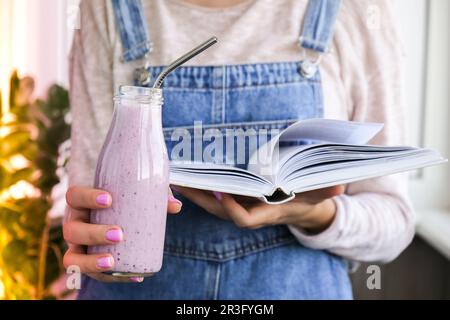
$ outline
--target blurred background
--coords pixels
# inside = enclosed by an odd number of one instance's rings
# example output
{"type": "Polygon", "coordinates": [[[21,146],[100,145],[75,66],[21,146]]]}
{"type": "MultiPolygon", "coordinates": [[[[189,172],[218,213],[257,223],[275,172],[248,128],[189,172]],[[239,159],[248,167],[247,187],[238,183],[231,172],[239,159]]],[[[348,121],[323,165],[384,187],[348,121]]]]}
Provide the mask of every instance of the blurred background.
{"type": "MultiPolygon", "coordinates": [[[[70,119],[68,93],[68,57],[73,33],[79,26],[78,0],[0,0],[0,299],[71,299],[75,294],[67,290],[65,284],[65,272],[61,264],[62,256],[65,249],[60,227],[64,208],[64,193],[67,186],[66,166],[69,156],[70,119]]],[[[450,154],[449,78],[450,74],[450,0],[394,0],[406,58],[405,96],[408,109],[409,144],[438,149],[447,159],[450,154]]],[[[361,264],[352,275],[355,299],[450,299],[450,176],[448,164],[418,171],[411,174],[411,193],[417,214],[417,234],[413,242],[399,258],[387,265],[381,265],[381,289],[369,289],[366,282],[371,273],[368,264],[361,264]]],[[[368,8],[368,17],[375,20],[381,13],[376,10],[376,0],[372,0],[374,5],[368,8]]]]}

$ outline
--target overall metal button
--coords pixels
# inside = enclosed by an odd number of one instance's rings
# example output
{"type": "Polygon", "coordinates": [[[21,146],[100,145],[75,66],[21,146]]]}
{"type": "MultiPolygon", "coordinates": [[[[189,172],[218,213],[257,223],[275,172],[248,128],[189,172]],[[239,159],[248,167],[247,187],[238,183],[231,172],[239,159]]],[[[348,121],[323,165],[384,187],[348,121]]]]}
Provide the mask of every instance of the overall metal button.
{"type": "Polygon", "coordinates": [[[139,68],[135,69],[134,74],[134,78],[135,80],[139,85],[146,86],[150,83],[151,77],[151,75],[148,69],[144,67],[139,68]]]}
{"type": "Polygon", "coordinates": [[[309,60],[303,60],[300,64],[300,72],[302,76],[308,79],[313,77],[316,73],[318,69],[317,64],[309,60]]]}

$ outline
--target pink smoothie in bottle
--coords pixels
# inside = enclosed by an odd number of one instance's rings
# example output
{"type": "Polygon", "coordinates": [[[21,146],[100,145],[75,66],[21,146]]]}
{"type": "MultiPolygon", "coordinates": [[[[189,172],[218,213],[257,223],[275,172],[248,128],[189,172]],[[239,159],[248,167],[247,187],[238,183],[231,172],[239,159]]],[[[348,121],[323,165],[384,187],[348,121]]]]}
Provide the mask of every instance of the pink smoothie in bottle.
{"type": "Polygon", "coordinates": [[[159,271],[162,265],[163,252],[167,211],[167,201],[169,184],[168,169],[168,158],[162,130],[161,109],[163,101],[161,89],[126,86],[121,86],[118,94],[115,98],[115,108],[112,122],[97,163],[95,187],[110,192],[112,196],[112,205],[109,209],[91,210],[91,223],[122,226],[125,240],[117,244],[104,246],[92,246],[88,248],[88,253],[111,253],[115,261],[113,275],[120,276],[147,276],[159,271]]]}

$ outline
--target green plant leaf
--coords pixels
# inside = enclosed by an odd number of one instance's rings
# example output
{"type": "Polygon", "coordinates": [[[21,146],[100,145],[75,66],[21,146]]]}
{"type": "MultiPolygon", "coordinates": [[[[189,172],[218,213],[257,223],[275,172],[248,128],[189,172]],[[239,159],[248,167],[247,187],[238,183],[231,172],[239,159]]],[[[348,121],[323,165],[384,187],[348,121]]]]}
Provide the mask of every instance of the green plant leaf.
{"type": "MultiPolygon", "coordinates": [[[[45,274],[45,286],[47,287],[53,283],[59,276],[61,272],[60,265],[60,263],[56,254],[55,250],[51,248],[49,248],[47,252],[47,266],[45,274]]],[[[62,252],[58,252],[58,254],[62,254],[62,252]]],[[[59,247],[55,249],[59,250],[59,247]]]]}
{"type": "Polygon", "coordinates": [[[59,181],[59,179],[56,174],[47,174],[49,175],[44,175],[38,179],[37,185],[41,190],[44,194],[48,194],[49,195],[52,189],[59,181]]]}
{"type": "MultiPolygon", "coordinates": [[[[59,180],[56,174],[58,151],[59,145],[70,137],[70,125],[65,122],[65,116],[69,110],[69,94],[62,86],[54,85],[49,88],[47,98],[43,100],[30,101],[33,83],[32,79],[21,79],[14,72],[11,78],[10,111],[16,116],[14,121],[0,125],[8,127],[10,133],[0,139],[0,191],[21,180],[29,182],[41,191],[42,196],[38,198],[12,199],[0,203],[0,230],[7,235],[7,239],[12,239],[5,245],[1,243],[0,254],[4,275],[9,277],[14,285],[7,288],[8,298],[32,298],[36,291],[40,250],[43,233],[46,227],[47,213],[51,206],[50,193],[53,187],[59,180]],[[7,169],[7,162],[14,154],[21,154],[32,163],[29,167],[11,173],[7,169]],[[34,128],[38,133],[37,139],[31,138],[30,127],[34,128]],[[35,170],[39,170],[40,176],[34,175],[35,170]]],[[[51,250],[47,250],[46,255],[45,286],[49,286],[61,272],[61,257],[66,247],[62,234],[60,225],[51,227],[49,232],[48,245],[51,250]]]]}
{"type": "Polygon", "coordinates": [[[4,167],[0,164],[0,192],[4,190],[7,186],[6,180],[9,174],[4,167]]]}
{"type": "Polygon", "coordinates": [[[0,153],[2,158],[6,158],[18,153],[25,148],[26,144],[31,142],[30,134],[28,131],[20,130],[11,133],[2,139],[2,143],[0,145],[0,153]]]}
{"type": "Polygon", "coordinates": [[[30,161],[34,161],[34,160],[37,156],[39,152],[39,148],[36,144],[32,143],[31,143],[27,145],[21,150],[22,155],[27,159],[30,161]]]}
{"type": "Polygon", "coordinates": [[[14,71],[11,76],[10,81],[10,93],[9,98],[10,112],[15,113],[17,105],[16,104],[16,98],[18,90],[19,90],[20,82],[17,71],[14,71]]]}
{"type": "Polygon", "coordinates": [[[36,157],[35,162],[36,166],[44,173],[42,174],[52,174],[54,173],[57,166],[56,163],[56,159],[49,157],[45,154],[41,153],[36,157]]]}
{"type": "Polygon", "coordinates": [[[22,205],[25,214],[21,215],[20,219],[20,223],[21,227],[25,229],[29,232],[32,232],[37,235],[40,236],[44,227],[45,227],[47,211],[51,208],[50,203],[44,199],[40,198],[35,199],[26,199],[26,203],[22,205]]]}
{"type": "Polygon", "coordinates": [[[37,279],[37,270],[38,262],[36,258],[30,258],[26,253],[28,248],[26,242],[21,240],[14,240],[7,244],[3,251],[2,255],[2,259],[6,262],[5,265],[6,271],[12,275],[19,273],[23,275],[26,280],[30,283],[36,283],[37,279]]]}
{"type": "Polygon", "coordinates": [[[30,180],[32,175],[35,171],[35,169],[33,168],[23,168],[25,169],[21,169],[9,175],[5,181],[6,185],[9,186],[13,185],[19,181],[22,180],[28,181],[30,180]]]}

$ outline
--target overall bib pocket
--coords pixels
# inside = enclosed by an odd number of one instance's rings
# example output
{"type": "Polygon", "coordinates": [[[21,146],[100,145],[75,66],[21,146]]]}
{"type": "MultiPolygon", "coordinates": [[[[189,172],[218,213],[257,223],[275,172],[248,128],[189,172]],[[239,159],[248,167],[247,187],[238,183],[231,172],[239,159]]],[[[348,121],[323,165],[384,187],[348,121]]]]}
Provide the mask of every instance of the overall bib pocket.
{"type": "MultiPolygon", "coordinates": [[[[319,72],[308,80],[299,73],[300,62],[285,63],[260,64],[206,67],[183,67],[168,76],[164,84],[164,98],[163,123],[165,139],[169,155],[172,160],[201,161],[206,162],[211,161],[243,167],[250,156],[261,144],[267,142],[273,135],[299,119],[321,117],[323,112],[319,72]],[[221,154],[204,154],[209,143],[221,138],[221,154]],[[238,139],[244,137],[244,150],[239,149],[238,139]],[[230,158],[230,144],[234,151],[230,158]],[[180,151],[179,143],[184,143],[180,151]]],[[[153,78],[161,71],[163,67],[153,67],[149,70],[153,78]]]]}

